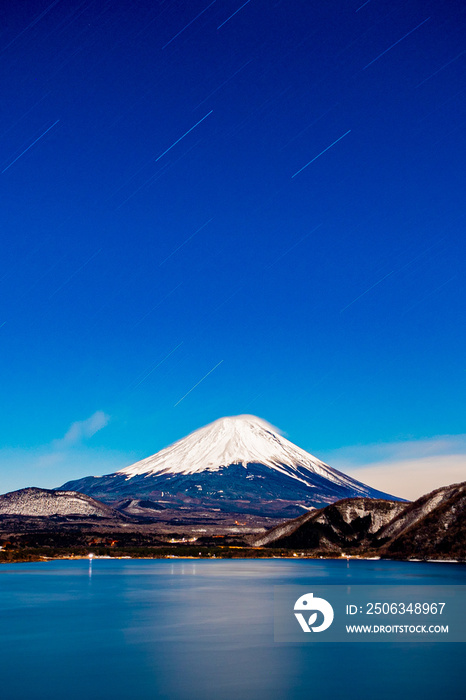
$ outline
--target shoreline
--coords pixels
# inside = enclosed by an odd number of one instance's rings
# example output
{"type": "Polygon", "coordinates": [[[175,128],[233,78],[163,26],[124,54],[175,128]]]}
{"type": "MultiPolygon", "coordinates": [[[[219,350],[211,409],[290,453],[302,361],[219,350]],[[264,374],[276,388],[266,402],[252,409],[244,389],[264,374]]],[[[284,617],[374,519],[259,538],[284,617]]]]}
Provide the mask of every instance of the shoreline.
{"type": "Polygon", "coordinates": [[[184,560],[197,561],[250,560],[254,561],[265,560],[282,560],[301,561],[305,560],[322,561],[346,561],[349,566],[349,560],[358,561],[393,561],[411,563],[431,563],[466,564],[466,560],[454,559],[431,559],[384,557],[369,557],[349,556],[331,557],[300,555],[301,556],[292,555],[238,556],[222,556],[213,555],[209,556],[177,555],[145,556],[134,556],[124,555],[120,556],[100,555],[95,555],[91,557],[87,555],[78,556],[59,556],[53,557],[41,556],[29,559],[19,559],[8,561],[0,561],[0,565],[5,564],[46,563],[58,561],[78,561],[113,560],[132,560],[136,561],[151,560],[184,560]]]}

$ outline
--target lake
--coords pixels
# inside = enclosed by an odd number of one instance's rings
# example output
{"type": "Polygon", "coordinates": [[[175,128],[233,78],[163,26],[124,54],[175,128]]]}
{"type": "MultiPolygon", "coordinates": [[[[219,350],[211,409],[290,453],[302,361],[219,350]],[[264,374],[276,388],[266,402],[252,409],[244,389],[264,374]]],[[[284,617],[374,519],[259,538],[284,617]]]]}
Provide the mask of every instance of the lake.
{"type": "Polygon", "coordinates": [[[464,666],[466,648],[463,644],[422,643],[342,644],[283,644],[273,642],[273,589],[274,585],[377,584],[424,584],[437,585],[466,584],[466,564],[370,561],[307,560],[176,560],[93,560],[91,576],[87,560],[0,565],[0,696],[6,700],[241,700],[298,700],[318,697],[365,700],[371,698],[466,698],[464,666]]]}

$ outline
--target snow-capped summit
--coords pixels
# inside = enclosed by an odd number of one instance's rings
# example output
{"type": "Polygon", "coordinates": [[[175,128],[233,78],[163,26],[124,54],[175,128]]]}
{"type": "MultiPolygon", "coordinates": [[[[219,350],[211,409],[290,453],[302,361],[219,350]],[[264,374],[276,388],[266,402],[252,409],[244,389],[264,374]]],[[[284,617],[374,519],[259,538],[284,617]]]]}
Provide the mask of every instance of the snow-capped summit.
{"type": "Polygon", "coordinates": [[[172,523],[187,524],[196,517],[199,523],[214,523],[224,514],[258,517],[287,518],[347,497],[392,498],[334,469],[283,437],[275,428],[262,419],[248,415],[221,418],[167,447],[155,454],[115,473],[99,477],[87,477],[65,484],[63,488],[76,490],[123,508],[139,499],[141,504],[153,503],[163,512],[156,515],[159,520],[165,518],[172,523]]]}
{"type": "Polygon", "coordinates": [[[242,415],[221,418],[206,426],[195,431],[170,446],[151,456],[117,472],[124,475],[129,479],[141,475],[182,474],[186,475],[209,471],[215,471],[233,464],[239,464],[246,468],[248,464],[260,464],[297,478],[299,467],[334,481],[340,481],[342,477],[327,465],[281,436],[273,426],[260,418],[250,415],[242,415]]]}

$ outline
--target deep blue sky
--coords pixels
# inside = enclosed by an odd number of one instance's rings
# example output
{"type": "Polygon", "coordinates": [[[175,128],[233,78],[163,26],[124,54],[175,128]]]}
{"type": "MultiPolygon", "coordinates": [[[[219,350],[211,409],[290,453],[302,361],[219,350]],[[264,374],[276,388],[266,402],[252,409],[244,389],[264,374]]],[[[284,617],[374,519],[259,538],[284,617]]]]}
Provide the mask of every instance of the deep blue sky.
{"type": "Polygon", "coordinates": [[[462,2],[391,0],[288,1],[251,0],[241,8],[241,0],[198,1],[4,0],[0,8],[1,160],[1,431],[6,455],[3,490],[12,485],[51,485],[90,473],[84,449],[103,456],[100,473],[107,471],[104,456],[113,455],[115,468],[152,453],[194,429],[226,414],[253,413],[282,428],[291,440],[319,456],[343,446],[414,440],[464,433],[465,321],[466,6],[462,2]],[[72,425],[97,414],[96,430],[82,422],[69,446],[82,449],[82,464],[60,458],[31,477],[30,466],[48,444],[53,451],[72,425]]]}

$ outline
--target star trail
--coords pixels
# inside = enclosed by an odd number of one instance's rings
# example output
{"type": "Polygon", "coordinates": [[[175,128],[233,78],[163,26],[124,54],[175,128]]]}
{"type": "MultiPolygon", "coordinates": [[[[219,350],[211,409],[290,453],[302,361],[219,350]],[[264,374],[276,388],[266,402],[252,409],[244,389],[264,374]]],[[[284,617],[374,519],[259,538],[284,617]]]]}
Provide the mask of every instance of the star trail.
{"type": "Polygon", "coordinates": [[[465,253],[466,6],[458,2],[331,0],[325,3],[216,0],[165,2],[5,0],[2,5],[1,57],[2,113],[0,119],[2,253],[0,257],[2,436],[0,491],[29,484],[54,486],[76,476],[53,447],[70,426],[102,411],[109,422],[78,448],[129,463],[222,416],[250,412],[290,432],[289,439],[321,457],[339,447],[464,433],[465,253]],[[10,460],[13,449],[45,454],[49,445],[55,478],[25,465],[23,478],[10,460]]]}

